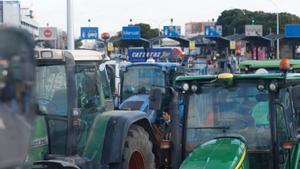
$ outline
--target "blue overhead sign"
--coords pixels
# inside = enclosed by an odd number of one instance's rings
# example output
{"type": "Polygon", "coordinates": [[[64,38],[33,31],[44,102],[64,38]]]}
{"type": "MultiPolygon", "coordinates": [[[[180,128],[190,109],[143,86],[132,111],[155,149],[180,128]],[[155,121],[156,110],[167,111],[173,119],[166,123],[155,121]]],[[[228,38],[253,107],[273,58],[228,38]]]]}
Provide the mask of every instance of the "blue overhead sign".
{"type": "Polygon", "coordinates": [[[211,26],[205,26],[205,36],[208,37],[218,37],[222,36],[222,27],[220,26],[215,26],[217,27],[211,26]]]}
{"type": "Polygon", "coordinates": [[[135,39],[139,39],[141,38],[140,27],[138,26],[130,26],[126,27],[123,27],[122,32],[122,39],[132,40],[135,39]]]}
{"type": "Polygon", "coordinates": [[[176,53],[172,51],[175,49],[171,48],[153,48],[146,50],[142,48],[130,48],[128,51],[128,61],[133,62],[143,62],[147,61],[147,59],[151,58],[157,61],[162,60],[175,61],[181,56],[176,56],[176,53]]]}
{"type": "Polygon", "coordinates": [[[300,24],[289,24],[285,26],[285,37],[290,38],[300,38],[300,24]]]}
{"type": "Polygon", "coordinates": [[[98,30],[99,31],[97,27],[81,27],[81,39],[84,40],[94,40],[99,39],[99,34],[98,30]]]}
{"type": "Polygon", "coordinates": [[[164,30],[164,35],[168,37],[179,37],[181,34],[181,27],[179,26],[164,26],[163,32],[164,30]]]}

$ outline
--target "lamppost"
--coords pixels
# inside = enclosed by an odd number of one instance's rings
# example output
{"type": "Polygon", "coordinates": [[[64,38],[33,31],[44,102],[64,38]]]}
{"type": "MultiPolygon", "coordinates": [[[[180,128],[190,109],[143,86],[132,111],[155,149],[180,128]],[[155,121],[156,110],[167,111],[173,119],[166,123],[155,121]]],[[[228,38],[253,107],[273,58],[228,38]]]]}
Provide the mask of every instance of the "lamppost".
{"type": "Polygon", "coordinates": [[[129,26],[130,26],[134,25],[131,23],[133,23],[133,19],[130,18],[129,22],[129,26]]]}
{"type": "MultiPolygon", "coordinates": [[[[277,36],[279,36],[279,32],[280,34],[279,29],[279,8],[278,4],[274,1],[276,0],[270,0],[276,8],[277,11],[276,15],[277,25],[277,29],[276,27],[277,31],[276,32],[277,36]]],[[[280,46],[279,37],[277,40],[277,55],[276,56],[278,60],[280,56],[280,46]]]]}
{"type": "Polygon", "coordinates": [[[88,19],[89,27],[91,26],[91,19],[88,19]]]}
{"type": "Polygon", "coordinates": [[[73,11],[74,13],[73,4],[73,0],[67,0],[67,42],[68,50],[74,50],[74,45],[75,47],[74,42],[74,18],[73,11]]]}

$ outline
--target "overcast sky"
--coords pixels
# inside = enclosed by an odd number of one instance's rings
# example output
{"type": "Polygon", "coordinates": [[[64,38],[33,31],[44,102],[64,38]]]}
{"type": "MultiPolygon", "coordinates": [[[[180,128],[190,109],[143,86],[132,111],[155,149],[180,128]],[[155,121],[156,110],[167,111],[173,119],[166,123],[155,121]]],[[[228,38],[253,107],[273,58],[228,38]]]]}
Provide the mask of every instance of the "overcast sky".
{"type": "MultiPolygon", "coordinates": [[[[144,22],[149,23],[154,27],[161,27],[164,25],[170,24],[170,18],[174,18],[174,25],[179,25],[184,26],[184,23],[192,21],[207,21],[213,18],[217,19],[221,12],[225,10],[236,8],[251,10],[261,10],[267,12],[277,12],[278,9],[281,12],[289,12],[300,16],[300,0],[74,0],[75,18],[75,32],[78,37],[80,28],[81,26],[89,26],[88,19],[92,20],[90,25],[99,27],[100,32],[116,32],[120,30],[123,25],[128,25],[131,17],[134,23],[144,22]]],[[[34,10],[34,14],[40,26],[46,26],[47,22],[51,26],[55,26],[60,28],[66,30],[66,0],[21,0],[21,7],[30,7],[34,10]]]]}

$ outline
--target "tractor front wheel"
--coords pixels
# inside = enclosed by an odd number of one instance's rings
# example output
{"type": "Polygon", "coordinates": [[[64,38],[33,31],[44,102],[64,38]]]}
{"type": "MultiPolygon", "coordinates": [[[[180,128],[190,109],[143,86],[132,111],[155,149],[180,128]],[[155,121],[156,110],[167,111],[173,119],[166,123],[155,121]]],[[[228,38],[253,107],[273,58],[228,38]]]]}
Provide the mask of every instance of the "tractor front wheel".
{"type": "Polygon", "coordinates": [[[123,161],[122,168],[125,169],[154,169],[155,167],[155,159],[154,154],[152,151],[153,144],[151,142],[149,138],[149,134],[141,127],[137,125],[132,125],[129,130],[127,135],[124,149],[123,154],[123,161]]]}

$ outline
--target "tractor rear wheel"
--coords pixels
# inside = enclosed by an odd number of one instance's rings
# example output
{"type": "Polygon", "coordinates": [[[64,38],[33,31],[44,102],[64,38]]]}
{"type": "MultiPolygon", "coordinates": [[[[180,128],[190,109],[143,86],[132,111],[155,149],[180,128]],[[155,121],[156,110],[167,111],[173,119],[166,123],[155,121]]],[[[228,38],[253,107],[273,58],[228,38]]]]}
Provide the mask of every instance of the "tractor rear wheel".
{"type": "Polygon", "coordinates": [[[129,130],[127,135],[124,149],[123,154],[123,161],[122,168],[125,169],[154,169],[155,167],[155,159],[154,154],[152,151],[153,144],[151,142],[149,138],[149,134],[141,127],[137,125],[132,125],[129,130]]]}

